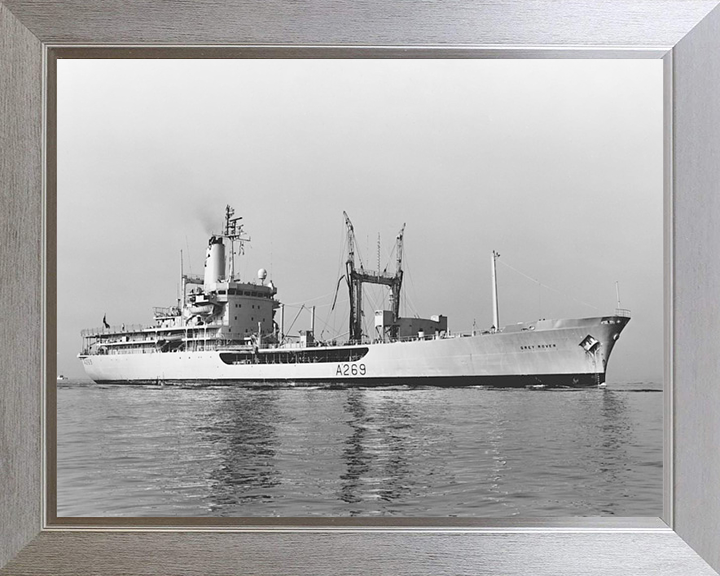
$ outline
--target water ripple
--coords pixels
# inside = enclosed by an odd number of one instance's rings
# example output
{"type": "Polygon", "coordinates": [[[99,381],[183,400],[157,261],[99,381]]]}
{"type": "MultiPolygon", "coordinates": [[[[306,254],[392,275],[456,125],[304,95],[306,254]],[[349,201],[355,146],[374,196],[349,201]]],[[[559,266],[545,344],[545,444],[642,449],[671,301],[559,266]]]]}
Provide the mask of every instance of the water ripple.
{"type": "Polygon", "coordinates": [[[595,515],[660,516],[662,503],[662,397],[657,384],[639,383],[628,389],[582,390],[500,390],[481,387],[448,389],[424,388],[331,388],[141,387],[64,385],[58,388],[58,516],[477,516],[482,517],[595,515]]]}

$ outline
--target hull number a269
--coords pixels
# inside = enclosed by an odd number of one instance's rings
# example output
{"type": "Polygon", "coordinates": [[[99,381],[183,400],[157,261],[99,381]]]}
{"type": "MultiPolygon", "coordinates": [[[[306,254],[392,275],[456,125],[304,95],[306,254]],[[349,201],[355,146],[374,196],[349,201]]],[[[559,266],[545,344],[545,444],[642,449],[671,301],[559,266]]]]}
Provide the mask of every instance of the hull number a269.
{"type": "Polygon", "coordinates": [[[336,376],[362,376],[366,375],[366,368],[365,364],[357,364],[353,363],[351,364],[346,363],[337,365],[336,376]]]}

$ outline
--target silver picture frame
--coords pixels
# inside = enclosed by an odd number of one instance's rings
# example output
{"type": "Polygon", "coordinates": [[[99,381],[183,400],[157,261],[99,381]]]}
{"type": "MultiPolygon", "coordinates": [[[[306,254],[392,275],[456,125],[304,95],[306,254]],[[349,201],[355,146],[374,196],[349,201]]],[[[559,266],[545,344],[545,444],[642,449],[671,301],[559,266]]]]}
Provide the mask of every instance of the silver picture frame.
{"type": "Polygon", "coordinates": [[[505,0],[455,3],[324,3],[236,2],[86,1],[39,3],[28,0],[0,0],[0,289],[0,366],[0,574],[198,574],[290,573],[307,574],[369,573],[406,574],[715,574],[720,567],[720,366],[718,359],[720,264],[714,247],[720,244],[720,161],[720,11],[717,0],[620,1],[609,3],[505,0]],[[665,406],[663,518],[584,518],[517,520],[449,519],[213,519],[57,519],[55,512],[55,434],[54,359],[46,351],[54,347],[55,287],[55,210],[54,65],[58,57],[381,57],[581,58],[662,58],[665,72],[665,406]]]}

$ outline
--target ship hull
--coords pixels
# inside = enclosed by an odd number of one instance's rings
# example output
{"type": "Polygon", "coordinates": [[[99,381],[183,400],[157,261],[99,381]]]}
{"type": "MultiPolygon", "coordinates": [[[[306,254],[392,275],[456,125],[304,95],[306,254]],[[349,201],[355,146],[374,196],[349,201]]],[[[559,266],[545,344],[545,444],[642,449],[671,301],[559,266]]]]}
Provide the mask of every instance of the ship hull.
{"type": "Polygon", "coordinates": [[[364,386],[391,385],[473,386],[595,386],[603,383],[612,347],[629,319],[616,316],[594,318],[540,321],[531,325],[508,326],[500,332],[352,346],[272,349],[259,351],[250,359],[228,350],[162,353],[134,353],[80,356],[87,375],[98,383],[146,384],[153,383],[233,384],[271,386],[278,384],[364,386]],[[346,360],[339,359],[347,351],[352,352],[346,360]],[[280,360],[293,357],[293,362],[280,360]]]}
{"type": "Polygon", "coordinates": [[[131,385],[140,386],[144,385],[215,386],[231,386],[236,385],[249,388],[298,387],[311,387],[320,386],[330,388],[339,388],[356,387],[363,388],[396,386],[419,387],[474,387],[517,388],[539,387],[556,388],[578,388],[599,386],[604,383],[605,374],[550,374],[539,376],[495,376],[415,377],[369,378],[355,379],[319,378],[300,380],[288,378],[275,380],[239,379],[210,379],[206,380],[190,379],[118,380],[96,380],[96,384],[117,385],[131,385]]]}

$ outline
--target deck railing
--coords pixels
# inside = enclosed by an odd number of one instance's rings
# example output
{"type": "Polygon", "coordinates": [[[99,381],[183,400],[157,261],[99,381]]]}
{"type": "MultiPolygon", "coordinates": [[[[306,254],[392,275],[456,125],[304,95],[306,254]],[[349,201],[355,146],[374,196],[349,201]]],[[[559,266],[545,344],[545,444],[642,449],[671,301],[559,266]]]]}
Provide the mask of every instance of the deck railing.
{"type": "Polygon", "coordinates": [[[102,327],[85,329],[81,331],[81,337],[87,337],[109,335],[125,332],[137,332],[143,330],[143,325],[139,324],[132,324],[130,325],[123,325],[111,326],[108,328],[102,327]]]}

